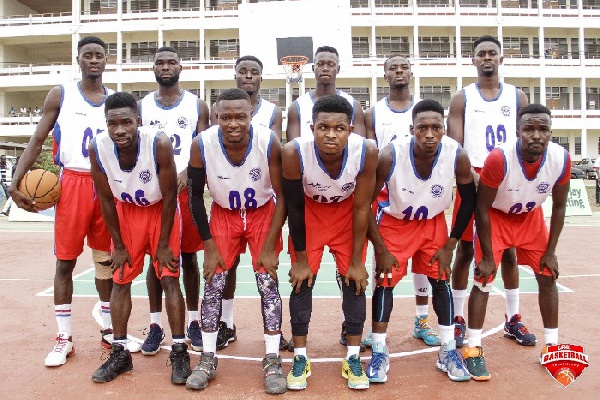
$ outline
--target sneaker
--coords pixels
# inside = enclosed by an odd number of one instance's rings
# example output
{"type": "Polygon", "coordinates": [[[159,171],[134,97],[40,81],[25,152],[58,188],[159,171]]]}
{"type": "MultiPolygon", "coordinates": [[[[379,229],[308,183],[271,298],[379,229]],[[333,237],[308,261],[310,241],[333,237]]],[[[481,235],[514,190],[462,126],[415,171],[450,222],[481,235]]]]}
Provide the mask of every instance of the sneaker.
{"type": "Polygon", "coordinates": [[[439,336],[436,331],[429,326],[429,320],[428,315],[422,315],[420,316],[415,316],[414,322],[414,326],[413,337],[418,339],[422,339],[428,346],[438,346],[441,342],[439,336]]]}
{"type": "Polygon", "coordinates": [[[361,342],[361,345],[364,345],[365,347],[372,348],[373,344],[374,346],[374,341],[372,336],[372,332],[369,332],[361,342]]]}
{"type": "Polygon", "coordinates": [[[309,359],[302,355],[298,355],[294,357],[292,367],[290,371],[287,376],[287,388],[293,390],[301,390],[306,388],[307,384],[307,378],[311,376],[311,364],[309,359]]]}
{"type": "Polygon", "coordinates": [[[521,314],[516,314],[508,320],[507,316],[505,314],[504,337],[514,339],[520,344],[524,346],[534,346],[537,341],[535,335],[529,332],[525,325],[521,321],[521,314]]]}
{"type": "Polygon", "coordinates": [[[58,366],[65,364],[67,358],[73,356],[75,352],[71,336],[67,338],[67,337],[60,333],[56,336],[56,343],[53,349],[47,356],[45,360],[45,366],[51,367],[58,366]]]}
{"type": "Polygon", "coordinates": [[[471,378],[477,381],[484,381],[489,380],[491,376],[486,366],[484,358],[484,354],[481,345],[476,347],[467,347],[464,351],[464,359],[468,370],[471,376],[471,378]]]}
{"type": "Polygon", "coordinates": [[[293,352],[294,350],[294,345],[293,336],[287,343],[287,349],[289,352],[293,352]]]}
{"type": "Polygon", "coordinates": [[[368,365],[367,369],[366,374],[368,378],[369,382],[383,383],[387,381],[387,373],[389,370],[389,353],[387,347],[382,343],[374,343],[372,347],[372,357],[368,365]]]}
{"type": "Polygon", "coordinates": [[[458,348],[462,348],[464,344],[465,335],[466,331],[466,324],[464,318],[461,316],[456,316],[454,319],[455,328],[454,329],[454,339],[456,343],[456,347],[458,348]]]}
{"type": "MultiPolygon", "coordinates": [[[[339,343],[345,346],[348,346],[347,338],[346,325],[343,321],[340,336],[339,343]]],[[[366,350],[366,346],[361,341],[360,346],[360,352],[365,352],[366,350]]]]}
{"type": "Polygon", "coordinates": [[[164,332],[162,328],[156,323],[152,323],[146,338],[142,344],[141,351],[143,355],[153,355],[157,354],[160,349],[160,347],[163,343],[164,336],[164,332]]]}
{"type": "MultiPolygon", "coordinates": [[[[283,336],[283,334],[281,334],[280,339],[279,349],[282,350],[288,349],[289,343],[283,336]]],[[[292,349],[293,351],[293,346],[292,349]]]]}
{"type": "Polygon", "coordinates": [[[229,343],[237,340],[236,329],[235,324],[232,330],[227,325],[224,321],[220,321],[218,330],[217,343],[217,350],[221,350],[228,346],[229,343]]]}
{"type": "Polygon", "coordinates": [[[132,360],[130,352],[122,345],[113,343],[112,347],[112,351],[107,361],[98,368],[94,373],[92,377],[93,381],[100,383],[108,382],[113,380],[120,374],[129,371],[133,368],[132,360]]]}
{"type": "Polygon", "coordinates": [[[202,353],[200,357],[199,363],[194,369],[187,379],[186,382],[186,388],[199,390],[204,389],[208,386],[209,380],[213,379],[216,376],[218,361],[217,357],[215,357],[214,353],[202,353]]]}
{"type": "Polygon", "coordinates": [[[191,348],[195,351],[201,352],[203,349],[203,344],[200,325],[198,320],[193,320],[189,325],[187,331],[187,340],[190,344],[191,348]]]}
{"type": "Polygon", "coordinates": [[[101,340],[100,344],[102,348],[107,349],[111,349],[114,335],[113,337],[113,330],[109,328],[110,329],[101,330],[101,340]]]}
{"type": "Polygon", "coordinates": [[[456,344],[454,340],[450,340],[447,344],[441,346],[438,355],[436,366],[439,371],[446,372],[451,381],[468,381],[472,378],[466,366],[462,357],[456,350],[456,344]]]}
{"type": "Polygon", "coordinates": [[[185,343],[176,343],[172,345],[172,349],[169,357],[171,364],[172,368],[171,381],[174,384],[185,384],[188,377],[191,375],[192,371],[190,365],[190,357],[187,351],[188,347],[185,343]]]}
{"type": "Polygon", "coordinates": [[[348,359],[342,359],[342,376],[348,380],[348,387],[352,389],[365,389],[369,388],[369,379],[364,372],[359,355],[353,355],[348,359]]]}
{"type": "Polygon", "coordinates": [[[281,394],[287,392],[287,382],[281,367],[282,360],[280,356],[270,353],[263,358],[262,363],[264,374],[264,386],[266,394],[281,394]]]}

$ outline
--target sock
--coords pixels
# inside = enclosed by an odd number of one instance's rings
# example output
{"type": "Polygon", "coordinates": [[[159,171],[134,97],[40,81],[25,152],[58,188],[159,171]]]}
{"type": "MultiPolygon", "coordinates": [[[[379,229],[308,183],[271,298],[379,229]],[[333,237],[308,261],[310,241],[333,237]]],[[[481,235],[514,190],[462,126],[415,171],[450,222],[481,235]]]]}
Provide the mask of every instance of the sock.
{"type": "Polygon", "coordinates": [[[218,331],[212,332],[206,332],[202,331],[201,334],[202,334],[203,344],[203,353],[211,353],[216,354],[216,347],[218,331]]]}
{"type": "Polygon", "coordinates": [[[190,324],[193,321],[198,320],[199,316],[199,312],[197,310],[195,311],[188,311],[188,320],[190,324]]]}
{"type": "Polygon", "coordinates": [[[440,335],[441,344],[444,345],[448,343],[452,340],[454,340],[454,325],[448,326],[439,325],[440,335]]]}
{"type": "Polygon", "coordinates": [[[468,333],[468,347],[472,347],[481,346],[482,329],[473,329],[469,328],[467,329],[468,333]]]}
{"type": "Polygon", "coordinates": [[[58,332],[64,334],[62,335],[68,337],[72,336],[71,319],[71,304],[62,304],[60,305],[55,305],[55,315],[58,327],[58,332]]]}
{"type": "Polygon", "coordinates": [[[274,354],[279,355],[279,346],[280,342],[281,334],[276,334],[272,335],[268,334],[264,334],[264,339],[266,351],[265,355],[266,354],[274,354]]]}
{"type": "Polygon", "coordinates": [[[454,313],[455,317],[460,316],[464,316],[464,306],[467,295],[467,291],[466,289],[462,290],[458,290],[452,289],[452,293],[454,306],[454,313]]]}
{"type": "Polygon", "coordinates": [[[118,344],[122,345],[126,350],[127,348],[127,337],[118,337],[120,338],[115,337],[113,340],[113,344],[118,344]]]}
{"type": "Polygon", "coordinates": [[[305,358],[309,358],[307,356],[306,347],[301,348],[297,347],[294,347],[294,356],[304,356],[305,358]]]}
{"type": "Polygon", "coordinates": [[[386,344],[387,334],[388,333],[373,333],[371,334],[374,342],[377,343],[381,343],[385,345],[386,344]]]}
{"type": "Polygon", "coordinates": [[[162,329],[161,317],[162,313],[160,312],[151,312],[150,315],[151,320],[151,324],[155,323],[156,324],[160,326],[162,329]]]}
{"type": "Polygon", "coordinates": [[[105,302],[101,301],[101,308],[102,322],[102,326],[103,330],[110,329],[111,327],[110,303],[111,302],[105,302]]]}
{"type": "Polygon", "coordinates": [[[513,316],[519,313],[519,288],[514,289],[505,289],[505,293],[506,313],[508,321],[513,316]]]}
{"type": "Polygon", "coordinates": [[[221,321],[225,322],[227,325],[228,329],[233,329],[234,325],[233,318],[234,303],[234,299],[223,299],[222,302],[222,310],[221,321]]]}
{"type": "Polygon", "coordinates": [[[348,359],[353,355],[359,355],[360,347],[361,346],[352,346],[348,345],[347,348],[347,354],[346,359],[348,359]]]}
{"type": "Polygon", "coordinates": [[[185,339],[185,335],[174,335],[172,336],[173,342],[173,344],[180,344],[184,343],[185,339]]]}
{"type": "Polygon", "coordinates": [[[415,315],[419,317],[428,315],[428,304],[426,305],[416,305],[415,310],[416,310],[416,314],[415,315]]]}
{"type": "Polygon", "coordinates": [[[558,344],[558,328],[545,328],[544,336],[544,340],[546,344],[558,344]]]}

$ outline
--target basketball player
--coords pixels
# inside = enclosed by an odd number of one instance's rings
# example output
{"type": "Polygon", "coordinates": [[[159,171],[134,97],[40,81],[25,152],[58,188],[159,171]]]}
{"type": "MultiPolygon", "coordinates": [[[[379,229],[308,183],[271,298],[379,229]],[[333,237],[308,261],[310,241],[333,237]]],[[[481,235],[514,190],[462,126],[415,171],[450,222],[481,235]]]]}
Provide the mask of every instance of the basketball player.
{"type": "MultiPolygon", "coordinates": [[[[380,151],[393,139],[406,139],[410,137],[410,126],[412,126],[412,109],[415,104],[415,100],[410,92],[410,84],[412,76],[411,65],[406,57],[398,55],[388,58],[384,63],[384,78],[389,86],[389,94],[365,112],[366,138],[375,140],[380,151]]],[[[413,283],[415,295],[416,306],[414,322],[413,336],[423,340],[427,345],[436,346],[440,344],[440,338],[436,331],[429,326],[428,309],[429,283],[426,275],[413,272],[413,283]]],[[[369,347],[373,343],[371,335],[369,333],[364,341],[369,347]]],[[[384,201],[386,196],[384,190],[380,200],[384,201]]]]}
{"type": "MultiPolygon", "coordinates": [[[[487,155],[496,147],[504,143],[516,142],[516,129],[517,115],[520,108],[527,104],[527,97],[522,91],[509,84],[499,82],[499,66],[502,62],[500,42],[492,36],[486,35],[477,39],[473,44],[474,55],[473,62],[477,70],[477,82],[469,85],[455,94],[451,99],[447,123],[449,136],[459,142],[468,153],[476,177],[474,181],[478,182],[478,174],[487,155]]],[[[529,332],[522,322],[519,312],[519,281],[516,257],[514,249],[507,249],[502,258],[502,276],[505,288],[506,313],[505,336],[513,338],[521,345],[534,345],[536,341],[535,335],[529,332]]],[[[473,236],[474,230],[471,225],[465,231],[459,242],[453,268],[452,289],[455,311],[455,337],[458,348],[463,346],[466,325],[463,317],[469,271],[469,267],[473,259],[473,236]]],[[[458,210],[460,202],[460,193],[456,198],[454,210],[458,210]]]]}
{"type": "Polygon", "coordinates": [[[476,191],[468,156],[458,143],[444,134],[444,108],[435,100],[424,100],[413,106],[411,114],[413,122],[410,128],[413,138],[392,140],[379,154],[375,197],[379,197],[377,219],[371,215],[369,227],[369,236],[373,243],[376,261],[376,287],[373,295],[372,308],[373,354],[367,370],[370,382],[386,382],[389,368],[389,355],[386,343],[386,333],[393,305],[393,289],[406,274],[408,261],[411,257],[413,271],[426,275],[432,287],[433,303],[441,333],[441,346],[436,365],[439,370],[447,373],[450,379],[456,381],[470,380],[470,376],[455,346],[452,297],[448,282],[450,277],[450,265],[457,242],[472,216],[476,191]],[[454,183],[464,198],[449,237],[444,211],[451,206],[454,183]],[[383,200],[381,191],[384,184],[387,189],[383,200]]]}
{"type": "Polygon", "coordinates": [[[486,367],[481,342],[482,331],[489,294],[503,251],[510,247],[515,247],[519,264],[530,266],[535,274],[539,290],[538,301],[545,331],[544,338],[546,346],[558,344],[558,295],[556,283],[559,273],[555,249],[563,227],[570,180],[570,157],[567,151],[557,144],[551,142],[551,111],[538,103],[522,107],[518,115],[519,140],[515,143],[507,143],[492,151],[486,159],[480,177],[475,214],[477,229],[477,237],[475,243],[475,278],[468,305],[468,346],[463,353],[470,373],[475,380],[488,380],[491,376],[486,367]],[[551,193],[552,199],[552,213],[549,232],[540,206],[551,193]]]}
{"type": "Polygon", "coordinates": [[[313,284],[320,267],[324,246],[328,246],[335,259],[342,282],[341,289],[343,294],[342,307],[346,323],[347,335],[347,354],[342,363],[342,376],[348,379],[348,386],[353,389],[366,389],[370,384],[363,370],[359,357],[360,341],[366,317],[366,304],[365,293],[368,274],[365,267],[366,234],[377,164],[377,147],[359,135],[352,135],[353,127],[351,123],[353,107],[343,96],[333,95],[322,97],[316,101],[313,110],[313,136],[302,136],[285,145],[283,151],[283,174],[284,196],[288,211],[288,223],[291,237],[290,252],[293,260],[289,278],[293,288],[290,298],[290,310],[294,349],[294,358],[292,368],[287,377],[288,389],[305,389],[311,369],[306,347],[308,330],[312,309],[312,294],[313,284]]]}
{"type": "Polygon", "coordinates": [[[180,222],[177,210],[177,182],[176,169],[170,139],[157,127],[148,126],[138,129],[139,120],[136,98],[129,93],[119,92],[111,95],[106,99],[105,110],[108,131],[99,135],[90,142],[89,149],[92,175],[104,218],[112,239],[112,249],[111,263],[114,285],[110,300],[114,330],[112,349],[109,359],[97,369],[92,378],[96,383],[108,382],[133,368],[130,352],[126,349],[127,325],[131,310],[131,283],[143,270],[145,253],[149,250],[154,272],[159,278],[166,294],[166,304],[173,341],[170,359],[172,366],[171,380],[173,384],[183,384],[191,373],[190,361],[184,334],[184,303],[179,284],[180,222]]]}
{"type": "Polygon", "coordinates": [[[201,310],[203,349],[199,362],[187,381],[186,387],[192,389],[205,389],[216,374],[218,362],[216,355],[218,327],[221,311],[221,301],[227,275],[240,253],[249,245],[257,284],[261,299],[266,354],[263,361],[265,391],[271,395],[286,392],[286,381],[282,371],[279,350],[282,313],[277,274],[278,255],[282,248],[281,231],[285,218],[285,206],[282,200],[281,177],[281,145],[275,133],[262,125],[250,123],[252,110],[249,96],[245,91],[237,88],[223,91],[218,98],[218,124],[203,132],[201,136],[193,141],[188,169],[191,195],[191,207],[198,230],[205,244],[204,271],[205,285],[201,310]],[[203,194],[206,181],[212,200],[210,226],[204,206],[203,194]]]}
{"type": "MultiPolygon", "coordinates": [[[[111,334],[110,300],[112,285],[112,277],[110,265],[110,236],[102,218],[92,181],[88,151],[88,144],[95,135],[106,130],[106,125],[103,107],[106,96],[113,92],[102,84],[102,77],[106,64],[106,44],[98,37],[88,36],[79,40],[77,61],[82,73],[80,82],[53,87],[45,99],[43,114],[34,133],[21,157],[8,191],[19,208],[34,212],[32,200],[18,190],[21,179],[32,166],[41,152],[44,141],[52,130],[54,141],[54,160],[61,168],[61,198],[56,207],[55,224],[55,244],[56,268],[54,280],[54,294],[55,314],[58,327],[55,346],[45,359],[45,366],[59,366],[66,363],[66,358],[74,354],[71,321],[71,308],[73,289],[72,275],[78,256],[82,253],[85,237],[92,253],[95,269],[95,284],[101,301],[102,319],[101,346],[110,348],[111,334]]],[[[138,343],[130,342],[127,348],[139,351],[138,343]]]]}
{"type": "MultiPolygon", "coordinates": [[[[192,140],[198,134],[208,128],[209,112],[207,104],[195,95],[180,88],[179,79],[182,68],[177,50],[170,47],[162,47],[155,53],[153,69],[159,90],[147,94],[139,103],[139,109],[142,125],[160,125],[170,136],[178,175],[177,184],[179,209],[181,214],[181,260],[188,318],[187,336],[193,350],[202,351],[202,341],[198,313],[200,279],[196,252],[204,248],[195,226],[188,206],[187,177],[187,167],[192,140]]],[[[149,296],[151,322],[149,332],[142,346],[142,355],[155,355],[160,349],[160,345],[164,336],[161,319],[162,301],[162,290],[159,280],[150,268],[146,278],[149,296]]]]}

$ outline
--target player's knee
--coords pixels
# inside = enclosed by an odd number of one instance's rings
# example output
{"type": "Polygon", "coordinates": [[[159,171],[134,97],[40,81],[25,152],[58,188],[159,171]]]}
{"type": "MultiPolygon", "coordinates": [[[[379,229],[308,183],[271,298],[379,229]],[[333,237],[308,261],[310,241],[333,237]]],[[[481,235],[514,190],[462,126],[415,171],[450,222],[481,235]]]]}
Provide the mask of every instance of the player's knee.
{"type": "Polygon", "coordinates": [[[389,322],[392,310],[393,310],[393,288],[377,286],[373,293],[372,300],[372,322],[389,322]]]}
{"type": "Polygon", "coordinates": [[[556,280],[552,279],[552,277],[544,275],[539,274],[535,274],[538,285],[540,292],[545,291],[552,291],[557,290],[557,287],[556,280]]]}
{"type": "Polygon", "coordinates": [[[474,280],[473,283],[474,287],[473,288],[478,290],[484,293],[490,293],[492,290],[492,282],[488,282],[485,287],[484,285],[483,287],[483,283],[476,280],[474,280]]]}
{"type": "Polygon", "coordinates": [[[264,324],[264,328],[269,331],[278,331],[281,329],[282,307],[281,297],[278,288],[277,282],[266,273],[260,273],[256,275],[257,284],[261,297],[264,324]]]}
{"type": "Polygon", "coordinates": [[[516,252],[515,248],[510,248],[505,250],[502,254],[501,261],[503,267],[512,268],[517,268],[517,259],[516,252]]]}
{"type": "Polygon", "coordinates": [[[111,256],[109,252],[98,250],[92,249],[92,259],[94,263],[95,269],[95,278],[102,280],[111,280],[113,276],[111,265],[111,256]]]}
{"type": "Polygon", "coordinates": [[[182,251],[181,256],[181,266],[183,270],[190,270],[196,268],[194,269],[198,270],[197,257],[196,253],[183,253],[182,251]]]}
{"type": "Polygon", "coordinates": [[[461,240],[458,245],[456,257],[457,259],[455,265],[468,267],[468,265],[474,256],[474,249],[472,241],[465,241],[461,240]]]}
{"type": "Polygon", "coordinates": [[[429,281],[432,287],[432,304],[438,318],[438,325],[448,326],[452,325],[453,317],[453,299],[450,287],[447,282],[443,280],[437,281],[434,279],[429,278],[429,281]]]}
{"type": "MultiPolygon", "coordinates": [[[[350,335],[361,335],[364,327],[364,323],[366,319],[366,297],[364,292],[360,292],[360,294],[356,296],[356,281],[351,280],[349,284],[350,285],[342,284],[343,300],[342,306],[344,314],[347,334],[350,335]]],[[[346,280],[342,277],[342,283],[346,280]]]]}
{"type": "Polygon", "coordinates": [[[417,296],[425,297],[429,296],[429,283],[428,278],[426,275],[422,274],[413,274],[413,284],[416,297],[417,296]]]}
{"type": "Polygon", "coordinates": [[[312,311],[312,294],[313,286],[308,287],[308,280],[304,280],[301,285],[300,291],[297,294],[294,289],[290,295],[289,305],[292,331],[292,335],[297,336],[304,336],[308,334],[308,328],[312,311]]]}

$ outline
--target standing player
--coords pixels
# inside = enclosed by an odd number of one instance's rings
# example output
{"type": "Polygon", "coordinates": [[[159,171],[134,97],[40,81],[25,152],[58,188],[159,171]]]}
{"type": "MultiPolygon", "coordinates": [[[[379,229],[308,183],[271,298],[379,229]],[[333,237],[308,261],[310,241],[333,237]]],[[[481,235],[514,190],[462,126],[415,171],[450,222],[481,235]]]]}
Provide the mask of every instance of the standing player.
{"type": "Polygon", "coordinates": [[[488,380],[491,376],[486,367],[481,342],[482,331],[489,294],[503,250],[515,246],[519,263],[530,266],[534,271],[539,290],[538,301],[545,331],[544,338],[547,345],[558,344],[558,293],[556,283],[559,273],[555,249],[563,227],[570,179],[570,157],[567,151],[557,144],[551,142],[551,111],[540,104],[531,104],[521,109],[518,115],[519,140],[515,143],[507,143],[489,154],[481,171],[475,213],[477,228],[477,238],[475,244],[475,280],[469,299],[468,346],[463,353],[470,373],[475,380],[488,380]],[[552,214],[548,233],[541,205],[550,193],[552,197],[552,214]]]}
{"type": "MultiPolygon", "coordinates": [[[[198,317],[199,290],[200,280],[196,253],[203,248],[202,242],[194,225],[188,204],[187,177],[187,168],[191,144],[194,137],[208,127],[209,113],[207,104],[195,95],[180,88],[179,78],[182,68],[177,50],[170,47],[161,47],[155,54],[153,67],[156,80],[159,86],[158,90],[148,94],[140,101],[139,110],[142,125],[160,125],[170,136],[177,172],[177,185],[179,209],[181,214],[181,263],[188,315],[187,337],[191,343],[192,350],[202,351],[202,340],[198,317]]],[[[142,346],[142,354],[153,355],[158,352],[164,335],[161,321],[162,299],[162,290],[159,280],[151,269],[148,269],[146,280],[149,294],[151,323],[148,335],[142,346]]]]}
{"type": "MultiPolygon", "coordinates": [[[[56,268],[54,280],[54,294],[55,314],[58,327],[55,346],[45,359],[45,366],[58,366],[66,363],[66,358],[74,354],[71,323],[71,308],[73,289],[72,275],[78,256],[82,253],[85,237],[92,253],[95,269],[95,283],[101,301],[102,319],[102,333],[101,346],[110,348],[111,329],[110,300],[112,285],[112,275],[110,265],[110,235],[104,224],[90,173],[90,163],[88,153],[88,144],[95,135],[107,129],[103,109],[105,98],[111,91],[102,85],[102,75],[106,65],[106,44],[98,37],[88,36],[79,40],[77,61],[82,73],[82,80],[75,83],[58,86],[50,90],[45,100],[43,114],[17,166],[9,191],[18,207],[33,212],[33,201],[18,190],[20,181],[35,162],[49,133],[53,131],[54,145],[54,160],[62,168],[61,177],[62,196],[56,207],[55,226],[55,244],[56,268]]],[[[134,341],[127,344],[131,351],[139,350],[134,341]]]]}
{"type": "Polygon", "coordinates": [[[191,207],[198,230],[205,244],[204,272],[205,284],[201,310],[203,343],[204,347],[199,363],[187,381],[186,387],[193,389],[205,389],[216,374],[218,360],[216,356],[218,327],[221,311],[221,301],[227,275],[240,253],[249,245],[258,288],[261,299],[266,354],[263,360],[264,384],[267,394],[278,394],[286,391],[286,381],[282,371],[279,353],[282,314],[277,275],[278,255],[281,250],[281,231],[285,218],[285,206],[282,200],[281,177],[281,146],[274,132],[263,126],[251,124],[251,107],[249,95],[242,89],[228,89],[218,96],[218,125],[211,127],[193,142],[188,170],[191,187],[191,207]],[[213,200],[209,225],[203,199],[205,180],[213,200]]]}
{"type": "Polygon", "coordinates": [[[435,100],[423,100],[414,106],[411,113],[413,121],[409,131],[414,135],[410,140],[399,139],[391,141],[379,154],[375,197],[379,197],[377,220],[371,215],[369,229],[375,252],[377,286],[374,291],[372,305],[373,354],[366,373],[371,382],[386,382],[389,368],[389,355],[386,345],[386,333],[393,304],[393,289],[407,272],[408,259],[412,257],[412,270],[425,275],[432,287],[434,309],[437,315],[441,333],[441,346],[437,362],[438,370],[446,372],[452,381],[469,381],[470,376],[455,346],[454,336],[452,296],[448,282],[450,275],[450,265],[456,244],[472,216],[476,191],[468,156],[458,143],[444,135],[444,108],[435,100]],[[454,182],[463,197],[456,222],[449,236],[444,211],[451,206],[454,182]],[[387,190],[383,200],[381,190],[385,184],[387,190]]]}
{"type": "Polygon", "coordinates": [[[131,312],[131,283],[143,270],[145,253],[149,250],[155,274],[159,277],[166,294],[166,304],[173,341],[170,359],[172,366],[171,380],[173,384],[183,384],[191,373],[190,360],[184,334],[184,302],[179,283],[180,224],[177,208],[177,179],[172,147],[168,137],[156,127],[143,127],[138,129],[139,120],[136,98],[128,93],[119,92],[111,95],[106,100],[105,110],[108,133],[103,133],[92,140],[89,146],[92,175],[104,218],[112,239],[113,250],[111,260],[114,284],[110,300],[114,331],[112,351],[108,360],[97,369],[91,378],[96,382],[109,382],[120,374],[133,368],[130,352],[125,347],[128,320],[131,312]]]}
{"type": "MultiPolygon", "coordinates": [[[[461,144],[468,154],[478,183],[478,174],[488,154],[496,147],[504,143],[513,143],[516,139],[517,114],[520,108],[527,104],[527,97],[522,91],[509,84],[499,82],[499,66],[502,62],[500,42],[492,36],[486,35],[477,39],[473,44],[473,63],[477,70],[477,82],[469,85],[455,94],[451,99],[447,123],[449,136],[461,144]]],[[[505,288],[506,313],[505,336],[515,338],[518,343],[524,345],[534,345],[536,341],[535,335],[530,333],[522,322],[519,312],[519,275],[514,249],[507,249],[502,258],[502,276],[505,288]]],[[[453,268],[452,289],[455,308],[455,337],[458,347],[462,347],[466,328],[463,316],[469,270],[473,257],[473,236],[474,230],[471,224],[465,231],[459,242],[453,268]]],[[[454,210],[458,210],[461,196],[457,194],[454,210]]]]}
{"type": "Polygon", "coordinates": [[[368,275],[364,265],[368,219],[377,163],[377,150],[374,144],[357,135],[352,135],[352,105],[342,96],[333,95],[320,98],[313,107],[313,136],[301,137],[285,145],[283,151],[283,174],[284,196],[288,211],[288,222],[290,230],[292,263],[290,278],[293,290],[290,296],[290,310],[294,349],[294,361],[287,378],[288,389],[304,389],[311,372],[310,362],[306,349],[308,329],[312,308],[312,290],[321,262],[324,246],[328,246],[335,259],[342,282],[342,306],[347,328],[347,354],[342,363],[342,376],[348,379],[348,387],[355,389],[369,388],[369,382],[363,370],[359,357],[360,341],[366,317],[366,303],[365,292],[368,275]]]}

